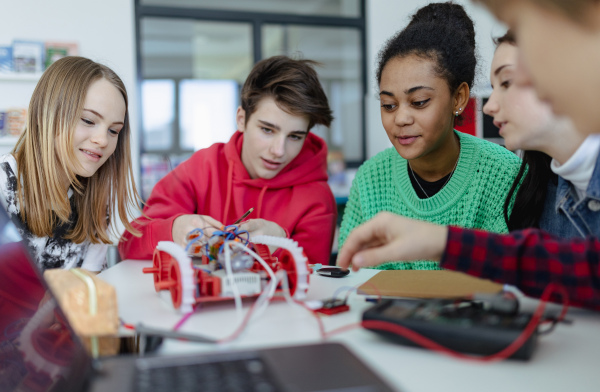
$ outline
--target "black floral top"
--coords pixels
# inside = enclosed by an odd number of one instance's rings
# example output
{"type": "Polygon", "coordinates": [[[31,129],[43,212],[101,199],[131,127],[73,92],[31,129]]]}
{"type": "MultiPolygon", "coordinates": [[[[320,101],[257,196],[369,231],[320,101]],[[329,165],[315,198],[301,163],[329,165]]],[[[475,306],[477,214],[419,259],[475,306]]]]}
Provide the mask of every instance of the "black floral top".
{"type": "MultiPolygon", "coordinates": [[[[19,232],[42,271],[51,268],[71,268],[80,267],[92,271],[99,271],[106,267],[106,260],[107,244],[93,244],[88,241],[77,244],[63,237],[73,228],[78,218],[78,213],[73,207],[69,222],[56,227],[51,237],[40,237],[36,236],[28,230],[27,225],[23,222],[19,213],[20,209],[16,193],[17,189],[16,161],[12,155],[8,154],[0,157],[0,199],[8,214],[17,227],[19,232]]],[[[69,190],[69,198],[72,194],[72,190],[69,190]]]]}

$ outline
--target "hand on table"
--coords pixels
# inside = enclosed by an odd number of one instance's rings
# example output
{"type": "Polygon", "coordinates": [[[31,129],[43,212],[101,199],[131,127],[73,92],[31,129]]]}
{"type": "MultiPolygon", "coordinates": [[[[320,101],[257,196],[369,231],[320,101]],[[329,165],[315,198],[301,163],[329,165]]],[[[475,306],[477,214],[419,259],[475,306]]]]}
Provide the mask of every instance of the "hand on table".
{"type": "Polygon", "coordinates": [[[337,265],[343,268],[348,268],[351,264],[354,271],[362,267],[373,266],[390,261],[439,260],[446,246],[448,227],[411,219],[387,212],[381,212],[369,221],[355,228],[348,236],[338,256],[337,265]]]}
{"type": "Polygon", "coordinates": [[[214,230],[218,230],[223,226],[222,223],[211,217],[206,215],[189,214],[187,215],[181,215],[174,220],[172,228],[172,235],[173,241],[183,247],[187,246],[187,237],[188,233],[195,229],[201,228],[205,235],[209,237],[214,230]]]}

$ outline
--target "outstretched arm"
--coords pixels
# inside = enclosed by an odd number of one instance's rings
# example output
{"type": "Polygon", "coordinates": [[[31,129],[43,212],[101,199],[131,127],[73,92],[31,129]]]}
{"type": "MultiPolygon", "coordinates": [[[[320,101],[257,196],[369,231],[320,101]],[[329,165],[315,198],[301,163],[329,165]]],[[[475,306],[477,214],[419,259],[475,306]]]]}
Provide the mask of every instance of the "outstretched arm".
{"type": "Polygon", "coordinates": [[[539,298],[548,284],[552,282],[561,284],[567,290],[570,304],[600,310],[600,240],[594,237],[565,239],[556,237],[537,229],[529,229],[512,232],[506,235],[495,234],[484,231],[449,227],[447,245],[441,263],[442,267],[467,273],[476,276],[516,286],[527,295],[539,298]]]}
{"type": "Polygon", "coordinates": [[[369,221],[359,226],[350,233],[345,242],[338,257],[337,265],[347,269],[351,264],[354,271],[362,267],[373,266],[390,261],[439,260],[443,253],[446,243],[447,227],[407,218],[387,212],[381,212],[369,221]]]}
{"type": "Polygon", "coordinates": [[[568,291],[570,304],[600,310],[600,240],[594,237],[565,239],[555,237],[538,229],[528,229],[507,234],[497,234],[479,230],[442,226],[401,217],[387,212],[378,214],[375,218],[357,228],[350,234],[338,259],[338,265],[347,269],[351,264],[354,271],[361,267],[376,265],[389,260],[403,260],[408,261],[425,258],[441,261],[441,267],[516,286],[526,294],[535,297],[540,297],[548,283],[559,283],[568,291]]]}

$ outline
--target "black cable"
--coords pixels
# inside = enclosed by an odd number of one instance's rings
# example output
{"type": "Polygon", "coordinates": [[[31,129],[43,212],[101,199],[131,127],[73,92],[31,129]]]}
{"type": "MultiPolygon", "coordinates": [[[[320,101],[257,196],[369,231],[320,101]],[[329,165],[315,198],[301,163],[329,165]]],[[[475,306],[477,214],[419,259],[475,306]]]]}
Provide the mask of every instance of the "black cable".
{"type": "Polygon", "coordinates": [[[158,329],[150,327],[147,327],[141,323],[138,323],[135,328],[135,331],[140,334],[141,338],[144,335],[151,335],[160,336],[164,338],[182,340],[194,342],[205,343],[211,343],[213,344],[219,342],[215,339],[209,338],[201,335],[193,334],[189,334],[171,330],[163,329],[158,329]]]}

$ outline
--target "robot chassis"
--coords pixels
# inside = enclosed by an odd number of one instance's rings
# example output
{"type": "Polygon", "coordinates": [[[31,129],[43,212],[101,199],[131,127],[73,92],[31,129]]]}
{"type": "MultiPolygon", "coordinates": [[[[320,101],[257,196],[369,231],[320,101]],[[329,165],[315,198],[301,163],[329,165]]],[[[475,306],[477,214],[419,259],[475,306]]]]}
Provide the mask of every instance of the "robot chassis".
{"type": "MultiPolygon", "coordinates": [[[[251,243],[236,226],[230,225],[218,230],[208,238],[198,229],[188,233],[188,245],[186,249],[171,241],[160,241],[154,251],[152,267],[144,268],[142,272],[153,274],[155,291],[169,290],[174,308],[183,313],[191,313],[195,304],[233,300],[236,293],[241,297],[257,297],[278,271],[285,271],[290,295],[297,300],[304,299],[308,290],[309,276],[312,271],[308,268],[308,261],[301,248],[294,240],[269,236],[255,236],[251,243]],[[277,258],[270,253],[269,246],[280,248],[277,258]],[[259,256],[264,263],[260,263],[259,256]]],[[[281,292],[283,287],[280,281],[274,292],[281,292]]]]}

